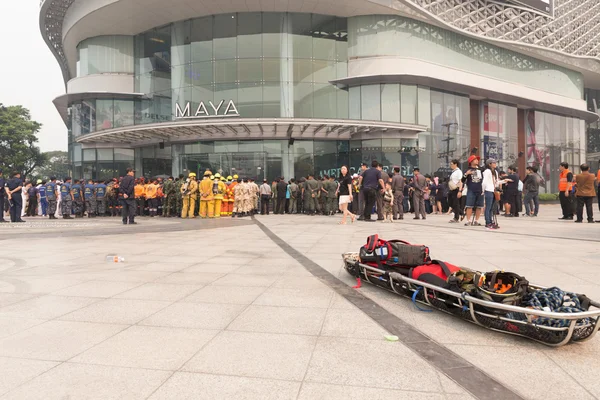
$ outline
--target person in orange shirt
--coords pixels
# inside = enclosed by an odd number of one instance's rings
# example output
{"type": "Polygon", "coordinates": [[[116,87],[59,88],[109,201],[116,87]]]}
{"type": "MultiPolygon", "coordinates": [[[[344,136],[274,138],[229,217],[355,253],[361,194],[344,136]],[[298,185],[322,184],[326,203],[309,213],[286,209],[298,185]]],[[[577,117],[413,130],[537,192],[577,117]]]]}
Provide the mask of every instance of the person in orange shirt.
{"type": "Polygon", "coordinates": [[[144,213],[145,193],[144,181],[144,178],[139,178],[134,188],[134,194],[137,207],[137,215],[141,217],[144,213]]]}
{"type": "Polygon", "coordinates": [[[231,182],[229,186],[228,185],[229,197],[228,215],[233,217],[233,208],[235,200],[235,188],[238,184],[237,179],[238,179],[238,175],[234,175],[232,178],[232,184],[231,182]]]}
{"type": "Polygon", "coordinates": [[[148,202],[148,206],[149,212],[150,217],[154,217],[157,213],[158,205],[158,181],[155,179],[148,184],[146,188],[146,198],[148,202]]]}

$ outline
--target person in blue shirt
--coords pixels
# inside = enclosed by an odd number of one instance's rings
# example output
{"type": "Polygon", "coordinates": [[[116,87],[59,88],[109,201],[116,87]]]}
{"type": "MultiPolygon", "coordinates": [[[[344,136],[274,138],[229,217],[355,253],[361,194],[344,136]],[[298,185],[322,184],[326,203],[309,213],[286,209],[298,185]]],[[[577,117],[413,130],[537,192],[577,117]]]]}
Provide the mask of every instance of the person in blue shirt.
{"type": "Polygon", "coordinates": [[[48,206],[48,213],[49,219],[56,219],[55,212],[56,214],[58,195],[56,181],[56,177],[52,176],[54,177],[50,177],[50,182],[45,184],[45,192],[47,200],[48,206]]]}
{"type": "Polygon", "coordinates": [[[106,216],[106,208],[107,202],[106,193],[107,189],[106,184],[102,181],[97,181],[95,185],[94,184],[95,189],[96,199],[97,211],[97,215],[102,217],[106,216]]]}
{"type": "Polygon", "coordinates": [[[96,216],[96,198],[94,180],[90,179],[83,189],[85,204],[85,209],[87,212],[88,219],[96,216]]]}
{"type": "Polygon", "coordinates": [[[21,218],[22,208],[22,196],[23,182],[21,179],[21,174],[17,172],[13,172],[11,175],[11,179],[7,182],[6,186],[5,191],[8,197],[10,204],[10,212],[11,222],[15,223],[26,222],[21,218]]]}
{"type": "Polygon", "coordinates": [[[48,203],[47,199],[46,190],[45,184],[46,186],[46,181],[39,180],[37,181],[38,185],[37,188],[38,190],[40,202],[41,214],[43,217],[47,216],[48,203]]]}
{"type": "Polygon", "coordinates": [[[73,205],[72,203],[74,214],[75,214],[75,218],[79,218],[83,217],[83,207],[84,205],[82,195],[82,186],[79,180],[75,180],[71,188],[71,192],[73,197],[73,205]]]}
{"type": "Polygon", "coordinates": [[[73,202],[73,195],[71,192],[71,177],[66,177],[63,184],[62,184],[60,189],[61,197],[61,207],[62,211],[63,219],[72,219],[71,215],[73,202]]]}

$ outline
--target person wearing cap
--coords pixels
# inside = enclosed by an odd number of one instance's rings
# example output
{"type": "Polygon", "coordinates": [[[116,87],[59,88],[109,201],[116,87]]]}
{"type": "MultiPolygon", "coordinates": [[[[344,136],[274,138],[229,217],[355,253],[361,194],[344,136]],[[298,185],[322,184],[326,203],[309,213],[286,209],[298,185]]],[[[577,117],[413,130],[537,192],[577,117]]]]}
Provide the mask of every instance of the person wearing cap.
{"type": "MultiPolygon", "coordinates": [[[[196,195],[198,191],[198,184],[196,181],[196,173],[190,172],[187,179],[181,187],[180,191],[182,195],[182,207],[181,218],[184,219],[189,217],[191,219],[195,218],[194,212],[196,199],[196,195]]],[[[204,178],[208,179],[208,175],[204,178]]]]}
{"type": "Polygon", "coordinates": [[[221,175],[218,173],[214,175],[213,187],[214,205],[214,218],[220,218],[222,214],[222,204],[224,196],[226,190],[226,186],[221,179],[221,175]]]}
{"type": "Polygon", "coordinates": [[[478,221],[482,210],[484,206],[484,196],[482,186],[483,175],[479,167],[480,156],[472,155],[468,158],[468,168],[463,175],[461,181],[459,190],[463,190],[463,186],[467,186],[466,211],[466,215],[467,221],[464,226],[482,226],[478,221]],[[473,208],[475,208],[475,219],[471,222],[471,218],[473,214],[473,208]]]}
{"type": "Polygon", "coordinates": [[[243,214],[243,193],[245,189],[242,178],[238,178],[237,183],[234,188],[234,202],[232,214],[232,217],[241,217],[243,214]]]}
{"type": "Polygon", "coordinates": [[[424,201],[424,197],[426,186],[426,179],[424,175],[420,174],[420,170],[417,166],[413,170],[414,177],[411,186],[413,189],[413,197],[414,211],[415,217],[412,219],[417,220],[421,219],[426,220],[426,211],[424,201]]]}
{"type": "Polygon", "coordinates": [[[249,178],[249,184],[248,182],[249,187],[252,206],[251,214],[255,214],[259,212],[258,204],[259,194],[259,188],[254,179],[253,178],[249,178]]]}
{"type": "Polygon", "coordinates": [[[297,214],[298,210],[297,205],[298,207],[299,187],[294,178],[292,178],[288,186],[290,195],[289,207],[288,210],[289,214],[297,214]]]}
{"type": "Polygon", "coordinates": [[[91,179],[89,179],[87,184],[84,185],[84,192],[85,206],[87,213],[88,218],[92,218],[96,216],[96,195],[94,181],[91,179]]]}
{"type": "Polygon", "coordinates": [[[21,179],[21,174],[15,171],[11,175],[11,179],[8,180],[4,189],[9,201],[10,205],[10,214],[11,222],[15,223],[26,222],[21,218],[22,202],[22,196],[23,182],[21,179]]]}
{"type": "Polygon", "coordinates": [[[157,180],[155,179],[149,181],[148,185],[146,185],[145,190],[145,195],[147,200],[148,208],[148,216],[152,217],[156,216],[158,211],[158,187],[157,180]]]}
{"type": "Polygon", "coordinates": [[[61,206],[63,219],[71,219],[72,205],[73,197],[71,191],[71,177],[65,177],[60,189],[61,197],[61,206]]]}
{"type": "Polygon", "coordinates": [[[203,178],[199,185],[200,203],[200,207],[199,214],[201,218],[214,217],[214,205],[213,184],[213,180],[211,180],[211,172],[207,170],[204,174],[203,178]],[[211,211],[209,207],[213,209],[211,211]]]}
{"type": "Polygon", "coordinates": [[[394,173],[391,179],[391,186],[394,197],[393,204],[393,221],[398,219],[403,220],[404,211],[403,206],[404,195],[403,194],[405,183],[405,179],[400,173],[400,166],[393,166],[394,173]]]}
{"type": "Polygon", "coordinates": [[[494,223],[493,216],[495,211],[494,206],[499,196],[495,195],[499,187],[505,182],[499,179],[497,168],[497,161],[491,158],[486,161],[486,168],[483,173],[482,184],[482,188],[484,193],[485,205],[485,210],[484,214],[486,223],[486,229],[494,230],[499,228],[498,224],[494,223]]]}
{"type": "Polygon", "coordinates": [[[239,178],[237,174],[236,174],[232,177],[232,181],[228,187],[229,195],[228,215],[234,217],[233,213],[235,202],[235,188],[238,184],[238,180],[239,178]]]}
{"type": "Polygon", "coordinates": [[[50,219],[56,219],[55,212],[56,214],[58,194],[57,190],[56,177],[52,176],[49,181],[45,186],[45,192],[47,200],[48,206],[47,213],[50,219]]]}
{"type": "Polygon", "coordinates": [[[107,187],[105,182],[101,180],[97,180],[94,185],[94,190],[96,198],[96,215],[102,217],[106,217],[106,210],[107,200],[106,195],[107,191],[107,187]]]}
{"type": "Polygon", "coordinates": [[[127,173],[120,181],[118,186],[121,203],[121,215],[123,224],[137,224],[135,221],[135,210],[136,206],[134,193],[135,181],[134,177],[135,171],[133,168],[128,168],[127,173]]]}

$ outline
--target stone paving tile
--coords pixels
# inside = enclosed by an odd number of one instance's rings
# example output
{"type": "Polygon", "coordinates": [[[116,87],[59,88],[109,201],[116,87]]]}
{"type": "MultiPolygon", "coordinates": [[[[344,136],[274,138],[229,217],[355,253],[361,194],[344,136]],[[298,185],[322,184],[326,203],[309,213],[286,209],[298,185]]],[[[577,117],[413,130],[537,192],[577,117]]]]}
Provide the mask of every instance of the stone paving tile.
{"type": "Polygon", "coordinates": [[[446,395],[441,393],[421,392],[374,388],[355,386],[345,386],[308,382],[304,382],[297,400],[361,400],[365,399],[374,400],[386,400],[390,399],[405,400],[447,400],[446,395]]]}
{"type": "Polygon", "coordinates": [[[9,336],[45,322],[47,320],[41,319],[19,318],[4,317],[0,316],[0,338],[9,336]]]}
{"type": "Polygon", "coordinates": [[[117,282],[95,281],[91,281],[60,290],[52,293],[53,295],[68,296],[95,297],[104,298],[108,298],[120,293],[124,292],[137,286],[139,286],[139,283],[129,282],[117,282]]]}
{"type": "Polygon", "coordinates": [[[114,400],[126,399],[137,400],[145,399],[168,378],[171,373],[167,371],[157,371],[145,369],[137,369],[68,363],[64,363],[30,381],[7,394],[3,399],[20,400],[60,400],[71,399],[84,400],[91,399],[114,400]]]}
{"type": "Polygon", "coordinates": [[[239,376],[268,378],[299,381],[303,380],[317,337],[307,336],[225,331],[218,335],[183,367],[183,371],[188,371],[239,376]]]}
{"type": "Polygon", "coordinates": [[[225,275],[222,273],[207,273],[185,272],[176,272],[164,277],[159,278],[154,282],[160,283],[183,284],[193,284],[206,285],[218,280],[225,275]]]}
{"type": "Polygon", "coordinates": [[[147,326],[132,326],[72,359],[71,361],[87,364],[98,364],[116,366],[171,370],[177,370],[205,344],[216,335],[218,331],[212,331],[193,329],[157,327],[147,326]]]}
{"type": "Polygon", "coordinates": [[[206,273],[211,273],[228,274],[235,271],[241,267],[240,265],[230,264],[223,264],[219,263],[219,260],[211,261],[209,259],[209,262],[196,264],[186,268],[181,272],[206,273]]]}
{"type": "Polygon", "coordinates": [[[208,285],[183,299],[182,302],[203,303],[237,304],[250,304],[267,289],[264,287],[247,287],[225,286],[218,286],[208,285]]]}
{"type": "Polygon", "coordinates": [[[124,325],[100,324],[84,322],[60,321],[49,321],[47,322],[11,336],[0,339],[0,356],[49,360],[65,361],[124,329],[124,325]]]}
{"type": "Polygon", "coordinates": [[[60,320],[91,322],[119,324],[134,324],[168,306],[172,302],[143,300],[121,299],[105,299],[61,317],[60,320]]]}
{"type": "Polygon", "coordinates": [[[600,370],[600,360],[598,356],[600,352],[600,343],[597,336],[587,342],[574,346],[569,346],[557,349],[542,349],[543,353],[561,368],[564,372],[568,374],[595,397],[600,399],[600,382],[598,378],[598,374],[600,370]]]}
{"type": "Polygon", "coordinates": [[[256,305],[271,306],[295,307],[328,308],[333,292],[331,289],[313,288],[309,290],[294,288],[272,288],[274,287],[268,289],[252,303],[256,305]]]}
{"type": "Polygon", "coordinates": [[[0,309],[8,305],[16,303],[33,298],[34,297],[38,295],[35,295],[31,294],[13,293],[0,293],[0,309]]]}
{"type": "Polygon", "coordinates": [[[228,330],[254,332],[280,333],[314,335],[318,335],[322,326],[326,311],[325,309],[286,307],[280,307],[258,306],[253,305],[248,308],[229,325],[228,330]]]}
{"type": "Polygon", "coordinates": [[[136,282],[145,283],[154,281],[164,277],[170,274],[169,272],[159,271],[120,271],[117,273],[110,271],[103,271],[95,275],[94,279],[106,281],[117,282],[136,282]]]}
{"type": "MultiPolygon", "coordinates": [[[[291,270],[291,267],[284,265],[246,265],[242,266],[233,273],[233,275],[249,275],[258,276],[262,275],[267,276],[280,276],[291,270]]],[[[241,276],[240,279],[244,279],[241,276]]]]}
{"type": "Polygon", "coordinates": [[[413,391],[442,392],[442,388],[436,374],[436,370],[404,346],[398,342],[377,341],[321,337],[318,341],[305,379],[309,382],[329,383],[343,385],[353,385],[413,391]],[[377,364],[377,368],[372,367],[377,364]]]}
{"type": "Polygon", "coordinates": [[[4,286],[0,286],[0,292],[9,293],[41,294],[50,293],[55,291],[82,283],[82,281],[78,280],[56,279],[46,278],[15,277],[11,278],[4,277],[3,280],[5,284],[4,286]]]}
{"type": "Polygon", "coordinates": [[[193,373],[177,372],[151,396],[149,400],[229,400],[233,399],[246,400],[258,399],[263,400],[292,400],[296,399],[300,384],[299,382],[230,376],[193,373]]]}
{"type": "Polygon", "coordinates": [[[23,359],[0,357],[0,380],[0,396],[8,391],[13,389],[31,379],[52,368],[59,364],[58,362],[43,361],[23,359]]]}
{"type": "Polygon", "coordinates": [[[157,262],[144,264],[137,266],[133,266],[127,270],[140,271],[157,271],[174,272],[178,272],[195,264],[193,262],[185,263],[175,261],[167,258],[164,262],[157,262]]]}
{"type": "Polygon", "coordinates": [[[327,311],[321,335],[325,336],[355,338],[374,339],[381,340],[387,333],[385,330],[360,310],[356,309],[333,309],[331,308],[327,311]]]}
{"type": "Polygon", "coordinates": [[[470,362],[488,372],[505,384],[516,390],[527,398],[534,399],[563,399],[567,398],[582,399],[595,399],[592,395],[581,386],[568,374],[555,363],[547,357],[538,349],[521,345],[518,351],[518,364],[514,363],[515,351],[498,348],[489,345],[481,346],[466,344],[464,345],[447,345],[449,349],[460,355],[470,362]],[[488,357],[494,353],[494,357],[488,357]]]}
{"type": "Polygon", "coordinates": [[[206,329],[223,329],[233,320],[239,315],[246,306],[245,305],[231,304],[180,303],[173,304],[143,321],[139,324],[141,325],[206,329]]]}
{"type": "Polygon", "coordinates": [[[213,285],[218,286],[236,286],[259,287],[268,287],[272,285],[278,278],[278,276],[266,275],[244,275],[242,276],[234,274],[229,274],[213,282],[213,285]]]}
{"type": "Polygon", "coordinates": [[[202,285],[169,284],[162,283],[146,283],[127,291],[114,296],[114,298],[147,300],[170,301],[177,301],[200,289],[202,285]]]}
{"type": "Polygon", "coordinates": [[[58,296],[52,295],[44,295],[7,306],[0,309],[0,316],[8,317],[23,318],[52,319],[69,313],[84,307],[98,301],[97,298],[58,296]]]}

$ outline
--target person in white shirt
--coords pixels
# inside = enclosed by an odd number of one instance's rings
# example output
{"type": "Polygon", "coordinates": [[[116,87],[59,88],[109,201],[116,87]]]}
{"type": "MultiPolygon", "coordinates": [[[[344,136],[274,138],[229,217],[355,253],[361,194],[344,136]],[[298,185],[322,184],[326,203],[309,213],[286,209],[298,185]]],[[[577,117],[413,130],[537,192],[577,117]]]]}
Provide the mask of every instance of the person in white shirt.
{"type": "Polygon", "coordinates": [[[269,213],[269,200],[271,199],[272,195],[272,191],[271,186],[267,183],[267,179],[264,179],[262,184],[259,189],[259,191],[261,199],[261,215],[268,215],[269,213]]]}
{"type": "Polygon", "coordinates": [[[462,197],[462,193],[460,190],[461,183],[463,176],[463,174],[459,167],[460,160],[456,159],[453,159],[450,164],[452,170],[452,174],[450,176],[448,184],[449,188],[449,207],[453,209],[454,214],[454,218],[449,221],[451,223],[457,223],[462,214],[462,210],[460,206],[460,200],[458,200],[462,197]]]}
{"type": "Polygon", "coordinates": [[[506,182],[498,179],[497,162],[495,159],[489,159],[485,162],[487,167],[483,174],[482,187],[484,192],[485,202],[485,211],[486,229],[499,229],[498,225],[493,222],[493,208],[495,201],[495,190],[506,182]]]}

